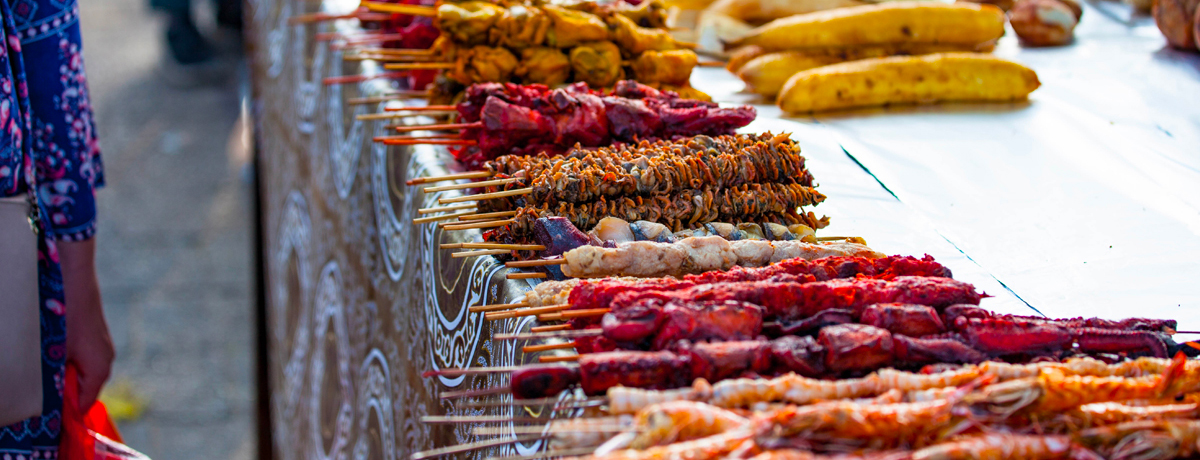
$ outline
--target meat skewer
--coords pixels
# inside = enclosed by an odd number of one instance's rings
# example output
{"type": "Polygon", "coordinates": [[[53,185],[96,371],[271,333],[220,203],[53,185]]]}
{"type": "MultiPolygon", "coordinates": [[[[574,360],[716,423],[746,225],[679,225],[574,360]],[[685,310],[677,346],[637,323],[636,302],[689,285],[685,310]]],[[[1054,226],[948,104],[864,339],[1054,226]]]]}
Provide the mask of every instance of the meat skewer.
{"type": "MultiPolygon", "coordinates": [[[[617,82],[611,93],[593,91],[580,82],[557,90],[543,85],[523,85],[491,83],[476,84],[466,88],[464,101],[454,106],[430,106],[438,110],[456,109],[459,118],[455,124],[416,126],[405,129],[460,130],[459,136],[479,142],[478,148],[455,152],[456,157],[470,168],[476,168],[502,155],[562,155],[577,144],[585,148],[608,146],[614,142],[636,144],[639,140],[669,139],[679,136],[709,135],[714,136],[731,134],[754,119],[756,110],[748,106],[724,108],[712,103],[682,98],[676,93],[657,90],[633,81],[617,82]]],[[[529,170],[529,178],[535,171],[529,170]]]]}

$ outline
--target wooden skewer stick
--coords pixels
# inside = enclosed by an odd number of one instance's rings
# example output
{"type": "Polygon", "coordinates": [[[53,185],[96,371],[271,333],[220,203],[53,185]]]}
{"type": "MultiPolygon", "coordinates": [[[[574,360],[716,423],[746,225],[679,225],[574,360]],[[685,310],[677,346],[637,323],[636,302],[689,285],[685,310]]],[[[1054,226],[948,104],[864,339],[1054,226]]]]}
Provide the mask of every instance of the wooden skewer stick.
{"type": "Polygon", "coordinates": [[[831,236],[825,236],[823,237],[816,237],[817,242],[818,241],[834,241],[847,240],[853,237],[831,236]]]}
{"type": "Polygon", "coordinates": [[[596,448],[587,448],[559,449],[552,449],[528,455],[518,455],[499,457],[490,457],[484,460],[539,460],[552,457],[582,457],[594,453],[596,448]]]}
{"type": "Polygon", "coordinates": [[[527,188],[516,189],[490,193],[471,195],[466,195],[458,197],[446,198],[439,199],[439,204],[447,204],[459,202],[483,200],[528,194],[532,192],[533,188],[531,187],[525,187],[527,188]]]}
{"type": "Polygon", "coordinates": [[[562,313],[550,313],[548,314],[538,315],[537,320],[541,322],[560,321],[564,319],[562,313]]]}
{"type": "MultiPolygon", "coordinates": [[[[408,185],[415,185],[438,182],[462,179],[471,179],[492,177],[495,173],[488,171],[471,171],[473,172],[468,172],[437,176],[418,178],[411,179],[405,183],[408,185]]],[[[441,208],[425,208],[428,209],[443,209],[441,208]]]]}
{"type": "MultiPolygon", "coordinates": [[[[360,53],[348,54],[343,55],[343,61],[363,61],[392,62],[435,62],[438,58],[434,56],[397,56],[368,53],[358,52],[360,53]]],[[[354,44],[337,47],[337,49],[349,47],[354,44]]]]}
{"type": "Polygon", "coordinates": [[[580,317],[602,316],[611,310],[608,308],[598,308],[596,309],[587,309],[564,311],[561,314],[564,319],[580,317]]]}
{"type": "Polygon", "coordinates": [[[553,433],[563,433],[567,432],[576,433],[619,433],[627,430],[631,427],[623,427],[615,425],[605,426],[569,427],[565,429],[562,427],[555,427],[552,423],[547,431],[547,427],[537,426],[511,427],[476,427],[472,429],[472,434],[476,436],[493,436],[509,434],[515,434],[519,435],[528,434],[537,434],[546,431],[553,433]]]}
{"type": "Polygon", "coordinates": [[[447,377],[454,377],[466,375],[497,374],[495,373],[510,373],[520,368],[519,366],[501,366],[499,367],[486,367],[464,368],[451,368],[427,371],[422,374],[422,377],[427,378],[442,376],[447,377]]]}
{"type": "Polygon", "coordinates": [[[501,179],[477,182],[439,186],[427,187],[423,188],[422,192],[429,193],[450,190],[455,190],[472,188],[485,187],[496,185],[502,185],[522,181],[522,178],[504,178],[506,179],[501,179]]]}
{"type": "Polygon", "coordinates": [[[546,313],[560,312],[569,308],[569,305],[555,305],[551,306],[526,308],[515,310],[489,313],[485,314],[485,319],[490,320],[496,320],[516,317],[531,316],[546,313]]]}
{"type": "Polygon", "coordinates": [[[531,273],[510,273],[506,275],[506,278],[511,280],[522,279],[543,279],[548,277],[546,273],[533,272],[531,273]]]}
{"type": "Polygon", "coordinates": [[[461,249],[464,243],[444,243],[439,245],[439,249],[445,250],[446,249],[461,249]]]}
{"type": "Polygon", "coordinates": [[[357,105],[376,104],[393,100],[400,100],[408,96],[403,95],[388,95],[384,96],[379,96],[356,98],[347,100],[347,104],[352,105],[357,105]]]}
{"type": "MultiPolygon", "coordinates": [[[[399,108],[391,111],[358,115],[356,116],[356,120],[387,120],[419,116],[425,116],[437,113],[433,111],[412,111],[405,108],[399,108]]],[[[445,114],[450,114],[455,112],[446,111],[445,114]]],[[[407,126],[395,126],[394,129],[407,126]]]]}
{"type": "Polygon", "coordinates": [[[509,388],[503,386],[491,387],[493,388],[476,389],[444,392],[439,395],[439,399],[453,399],[471,397],[484,396],[507,393],[511,391],[509,388]]]}
{"type": "Polygon", "coordinates": [[[535,333],[544,332],[564,331],[571,330],[573,326],[569,324],[561,324],[557,325],[551,325],[530,327],[530,331],[535,333]]]}
{"type": "Polygon", "coordinates": [[[437,8],[433,6],[413,5],[394,3],[389,3],[370,1],[362,1],[361,6],[365,7],[372,11],[391,13],[405,14],[415,16],[420,16],[435,17],[437,13],[437,8]]]}
{"type": "Polygon", "coordinates": [[[574,341],[567,342],[552,344],[529,345],[522,348],[522,353],[532,353],[550,350],[567,349],[574,349],[576,345],[574,341]]]}
{"type": "Polygon", "coordinates": [[[408,76],[408,72],[388,72],[370,75],[350,75],[334,77],[328,77],[323,80],[323,84],[327,86],[341,84],[359,83],[375,79],[385,79],[402,78],[408,76]]]}
{"type": "Polygon", "coordinates": [[[534,251],[546,249],[542,245],[520,244],[485,243],[460,243],[462,248],[471,249],[495,249],[518,250],[530,250],[534,251]]]}
{"type": "Polygon", "coordinates": [[[408,62],[406,63],[390,63],[384,64],[384,69],[389,70],[434,70],[453,69],[457,64],[450,62],[408,62]]]}
{"type": "Polygon", "coordinates": [[[386,108],[385,111],[407,111],[422,112],[435,111],[439,112],[446,111],[450,111],[457,112],[457,107],[453,105],[427,105],[425,106],[410,106],[386,108]]]}
{"type": "Polygon", "coordinates": [[[534,441],[549,438],[553,434],[541,434],[537,435],[529,435],[495,439],[490,440],[458,445],[414,453],[410,460],[424,460],[430,458],[459,454],[475,450],[506,445],[510,444],[534,441]]]}
{"type": "Polygon", "coordinates": [[[542,406],[553,405],[554,409],[565,408],[570,408],[589,407],[601,405],[607,403],[607,398],[602,396],[589,398],[569,398],[560,400],[558,396],[553,397],[530,399],[514,399],[508,402],[500,401],[463,401],[455,404],[458,406],[466,408],[516,406],[542,406]]]}
{"type": "Polygon", "coordinates": [[[579,355],[570,355],[568,356],[543,356],[539,357],[539,362],[542,363],[573,362],[579,361],[579,355]]]}
{"type": "MultiPolygon", "coordinates": [[[[499,211],[501,212],[484,213],[461,217],[457,220],[461,221],[493,220],[497,218],[512,217],[516,215],[517,211],[499,211]]],[[[537,245],[522,245],[525,246],[539,246],[537,245]]],[[[540,248],[544,250],[544,247],[540,248]]]]}
{"type": "Polygon", "coordinates": [[[472,214],[476,211],[464,211],[464,212],[449,214],[427,217],[417,218],[412,221],[415,224],[420,224],[442,220],[448,220],[472,214]]]}
{"type": "Polygon", "coordinates": [[[479,250],[475,251],[465,251],[452,253],[451,256],[453,258],[461,258],[481,256],[499,255],[506,254],[510,253],[512,251],[504,250],[479,250]]]}
{"type": "Polygon", "coordinates": [[[371,43],[381,41],[390,41],[403,39],[405,35],[398,33],[378,33],[380,34],[375,34],[353,37],[345,37],[345,45],[348,46],[364,43],[371,43]]]}
{"type": "Polygon", "coordinates": [[[421,422],[428,424],[454,424],[477,423],[540,423],[549,422],[553,419],[544,418],[528,417],[492,416],[421,416],[421,422]]]}
{"type": "Polygon", "coordinates": [[[396,48],[365,48],[360,50],[360,52],[392,56],[424,56],[435,55],[437,51],[427,48],[412,49],[396,48]]]}
{"type": "Polygon", "coordinates": [[[504,226],[515,222],[515,219],[506,219],[506,220],[482,222],[474,222],[450,225],[446,225],[443,227],[445,230],[452,231],[470,229],[492,228],[504,226]]]}
{"type": "Polygon", "coordinates": [[[457,139],[451,140],[423,140],[419,139],[413,140],[398,139],[396,140],[386,140],[381,143],[388,145],[464,145],[468,146],[477,144],[477,141],[473,140],[461,140],[457,139]]]}
{"type": "Polygon", "coordinates": [[[362,11],[356,11],[351,13],[343,14],[316,13],[304,14],[293,16],[288,19],[288,24],[293,25],[308,24],[343,19],[359,19],[362,21],[378,21],[390,19],[389,15],[372,14],[362,11]]]}
{"type": "Polygon", "coordinates": [[[562,258],[558,258],[556,259],[543,259],[519,261],[515,261],[506,263],[506,266],[510,268],[523,268],[540,266],[561,265],[567,264],[566,260],[562,258]]]}
{"type": "Polygon", "coordinates": [[[519,302],[515,303],[505,304],[481,305],[468,308],[471,313],[500,311],[509,310],[520,308],[524,308],[529,306],[529,302],[519,302]]]}
{"type": "Polygon", "coordinates": [[[495,334],[492,338],[497,341],[524,340],[559,339],[574,338],[598,336],[603,334],[602,329],[584,329],[580,330],[567,330],[548,332],[526,333],[507,333],[495,334]]]}
{"type": "MultiPolygon", "coordinates": [[[[440,207],[422,208],[418,210],[418,214],[428,214],[432,213],[454,211],[466,209],[472,209],[476,207],[476,205],[472,203],[473,204],[468,204],[448,206],[440,207]]],[[[411,182],[418,179],[408,181],[411,182]]]]}
{"type": "Polygon", "coordinates": [[[426,125],[419,125],[403,126],[395,128],[395,132],[401,132],[422,131],[426,130],[431,131],[441,131],[458,130],[470,128],[479,128],[483,126],[482,122],[474,122],[472,123],[440,124],[426,125]]]}
{"type": "Polygon", "coordinates": [[[385,143],[389,141],[396,140],[434,141],[457,141],[461,139],[455,136],[439,135],[434,135],[432,136],[379,136],[372,138],[373,142],[380,142],[385,143]]]}

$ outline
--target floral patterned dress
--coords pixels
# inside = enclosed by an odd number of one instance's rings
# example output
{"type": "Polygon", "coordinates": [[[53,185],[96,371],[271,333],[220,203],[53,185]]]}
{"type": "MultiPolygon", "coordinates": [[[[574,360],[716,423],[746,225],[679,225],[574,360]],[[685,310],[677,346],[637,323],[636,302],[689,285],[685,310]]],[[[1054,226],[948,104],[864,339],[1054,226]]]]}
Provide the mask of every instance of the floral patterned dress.
{"type": "Polygon", "coordinates": [[[0,167],[0,197],[24,195],[34,189],[41,211],[44,237],[39,246],[39,278],[44,396],[43,416],[0,428],[0,460],[56,459],[61,424],[62,382],[66,357],[63,285],[55,240],[88,240],[95,232],[95,189],[103,185],[104,179],[84,70],[76,0],[0,0],[0,167]]]}

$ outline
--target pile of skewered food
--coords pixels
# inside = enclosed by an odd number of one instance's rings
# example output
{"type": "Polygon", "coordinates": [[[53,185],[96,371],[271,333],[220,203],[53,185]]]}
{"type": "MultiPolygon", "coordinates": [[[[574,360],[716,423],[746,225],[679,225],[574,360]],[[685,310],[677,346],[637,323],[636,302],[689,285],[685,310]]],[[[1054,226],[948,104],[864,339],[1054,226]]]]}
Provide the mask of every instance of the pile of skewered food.
{"type": "Polygon", "coordinates": [[[730,43],[737,51],[727,67],[746,82],[748,91],[775,98],[779,106],[789,113],[798,113],[879,105],[949,101],[1012,101],[1025,99],[1039,84],[1035,73],[1024,66],[986,54],[1004,33],[1004,12],[995,6],[969,3],[895,2],[802,14],[773,21],[730,43]]]}
{"type": "MultiPolygon", "coordinates": [[[[576,280],[539,283],[521,309],[486,313],[491,320],[519,316],[532,309],[546,320],[566,320],[566,325],[535,328],[535,332],[497,335],[494,340],[524,340],[526,354],[573,348],[577,355],[542,355],[543,364],[501,368],[442,369],[426,375],[507,374],[514,404],[573,410],[589,406],[587,418],[529,420],[542,426],[479,427],[476,433],[529,435],[485,441],[479,445],[552,439],[545,457],[591,454],[595,458],[783,458],[822,459],[834,454],[863,456],[841,458],[1103,458],[1169,458],[1191,455],[1200,422],[1190,421],[1199,413],[1200,363],[1185,361],[1171,337],[1177,324],[1173,320],[1076,318],[1063,319],[997,314],[977,306],[985,296],[969,284],[951,279],[949,270],[931,259],[894,256],[878,258],[832,257],[814,260],[790,259],[760,268],[737,268],[675,278],[576,280]],[[588,397],[562,396],[563,391],[580,391],[588,397]]],[[[432,417],[441,423],[514,422],[473,417],[432,417]]],[[[475,446],[467,445],[420,453],[415,458],[461,453],[475,446]]]]}
{"type": "MultiPolygon", "coordinates": [[[[757,111],[749,106],[723,108],[713,103],[681,98],[676,93],[659,91],[631,80],[617,82],[611,94],[592,90],[581,82],[554,90],[542,85],[526,85],[487,83],[471,85],[464,93],[464,100],[453,106],[427,107],[416,113],[431,109],[453,110],[457,118],[452,125],[405,126],[398,129],[407,132],[415,129],[438,130],[448,129],[460,130],[457,137],[465,146],[452,152],[467,168],[476,169],[489,166],[485,163],[503,155],[562,155],[572,146],[591,147],[609,146],[614,143],[636,143],[642,140],[672,139],[683,136],[705,135],[714,136],[730,134],[754,120],[757,111]]],[[[387,136],[376,141],[393,144],[421,143],[422,139],[403,136],[387,136]]],[[[514,165],[506,165],[508,174],[515,173],[514,165]]]]}
{"type": "Polygon", "coordinates": [[[410,59],[418,62],[386,63],[385,68],[399,70],[439,68],[447,71],[434,87],[433,101],[441,103],[458,94],[462,87],[476,83],[517,81],[552,86],[576,80],[598,88],[610,87],[627,75],[647,84],[684,93],[691,97],[708,98],[688,85],[688,79],[698,60],[690,44],[676,41],[667,30],[667,9],[658,1],[647,1],[636,7],[623,2],[604,4],[582,2],[558,4],[518,1],[494,3],[473,1],[440,2],[433,8],[370,2],[363,3],[371,10],[430,16],[442,35],[431,49],[434,60],[410,59]]]}

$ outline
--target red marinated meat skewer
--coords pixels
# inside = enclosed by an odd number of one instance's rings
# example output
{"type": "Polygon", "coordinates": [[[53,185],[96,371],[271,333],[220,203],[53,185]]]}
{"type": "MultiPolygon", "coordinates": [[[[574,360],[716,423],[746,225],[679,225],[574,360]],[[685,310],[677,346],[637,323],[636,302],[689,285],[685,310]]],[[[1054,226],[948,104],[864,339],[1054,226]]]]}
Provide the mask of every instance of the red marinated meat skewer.
{"type": "Polygon", "coordinates": [[[670,389],[689,385],[699,377],[711,382],[748,375],[774,375],[793,372],[810,377],[836,376],[848,373],[859,374],[886,367],[916,367],[935,362],[977,363],[986,359],[985,355],[957,340],[910,338],[868,325],[848,324],[823,328],[817,338],[789,336],[777,339],[704,343],[681,343],[669,351],[618,351],[581,355],[577,366],[533,365],[514,370],[510,389],[517,398],[547,398],[578,383],[586,394],[599,394],[616,385],[652,389],[670,389]]]}
{"type": "Polygon", "coordinates": [[[599,147],[614,144],[700,135],[715,136],[729,134],[753,121],[757,112],[750,106],[723,108],[713,103],[681,98],[673,92],[657,90],[630,80],[618,82],[611,95],[591,90],[583,82],[552,90],[544,85],[526,85],[491,83],[476,84],[466,89],[465,101],[455,106],[459,114],[457,122],[473,124],[459,133],[463,139],[477,141],[477,146],[454,151],[456,158],[470,169],[478,169],[486,162],[502,155],[561,155],[574,146],[599,147]]]}
{"type": "MultiPolygon", "coordinates": [[[[967,343],[989,357],[1012,356],[1058,355],[1073,350],[1083,353],[1145,353],[1165,358],[1173,344],[1165,332],[1126,329],[1122,325],[1167,321],[1139,319],[1103,322],[1107,328],[1072,326],[1073,322],[1086,324],[1095,322],[1046,320],[1025,322],[997,319],[985,322],[971,320],[953,323],[949,333],[942,316],[934,307],[906,304],[879,304],[866,307],[859,315],[848,309],[829,309],[797,323],[783,325],[764,331],[763,309],[755,305],[736,301],[714,302],[669,302],[664,305],[656,299],[644,299],[627,308],[604,315],[597,336],[577,338],[573,343],[580,354],[618,350],[665,350],[682,341],[730,341],[756,337],[760,332],[773,337],[814,334],[831,325],[856,323],[876,327],[905,337],[950,340],[967,343]]],[[[945,316],[960,315],[962,310],[979,309],[969,305],[947,307],[945,316]]]]}
{"type": "Polygon", "coordinates": [[[686,275],[682,281],[669,278],[640,280],[632,282],[618,279],[605,279],[581,282],[572,289],[568,302],[573,310],[608,308],[619,295],[627,293],[658,291],[677,291],[703,284],[762,281],[768,280],[793,282],[816,281],[825,281],[842,278],[864,277],[887,280],[902,276],[951,277],[951,271],[927,255],[921,259],[909,256],[892,256],[875,259],[856,257],[830,257],[814,260],[796,258],[757,268],[734,267],[727,271],[716,271],[695,275],[686,275]]]}

